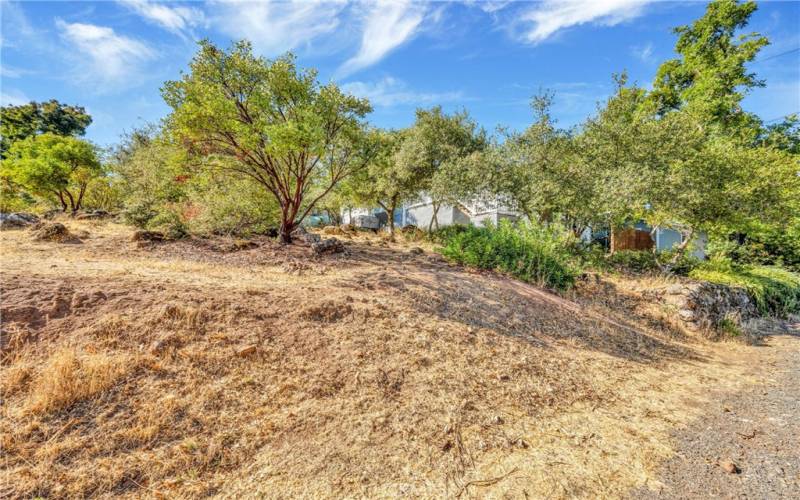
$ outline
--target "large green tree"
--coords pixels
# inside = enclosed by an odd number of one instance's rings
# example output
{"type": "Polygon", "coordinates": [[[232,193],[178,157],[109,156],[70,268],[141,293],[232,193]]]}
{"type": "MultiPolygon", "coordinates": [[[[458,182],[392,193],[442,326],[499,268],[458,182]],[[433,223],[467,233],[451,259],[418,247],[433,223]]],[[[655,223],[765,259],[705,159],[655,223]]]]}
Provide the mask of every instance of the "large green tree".
{"type": "Polygon", "coordinates": [[[559,217],[579,234],[596,218],[597,211],[594,202],[595,170],[580,162],[576,152],[576,140],[570,131],[559,129],[550,113],[554,94],[546,92],[534,97],[531,102],[535,121],[521,133],[505,133],[505,140],[483,157],[485,184],[489,191],[504,198],[514,209],[524,214],[529,220],[547,223],[559,217]]]}
{"type": "Polygon", "coordinates": [[[466,111],[459,112],[449,115],[443,112],[440,106],[428,110],[417,109],[415,124],[407,130],[401,145],[393,160],[397,162],[397,168],[413,178],[422,180],[418,188],[431,198],[433,213],[429,229],[438,228],[438,211],[443,203],[456,203],[473,193],[475,185],[471,176],[467,175],[465,160],[473,154],[486,148],[489,142],[485,131],[476,124],[466,111]]]}
{"type": "Polygon", "coordinates": [[[63,136],[80,136],[84,134],[87,127],[91,124],[92,120],[83,107],[63,104],[54,99],[46,102],[32,102],[21,105],[3,106],[0,110],[0,134],[3,138],[0,142],[0,153],[5,154],[14,142],[21,140],[36,134],[51,133],[63,136]]]}
{"type": "Polygon", "coordinates": [[[173,110],[168,122],[171,131],[179,142],[187,146],[192,154],[204,158],[203,164],[235,174],[250,177],[276,199],[281,211],[280,240],[291,243],[291,232],[314,208],[317,202],[345,178],[367,164],[372,154],[373,144],[363,119],[371,109],[367,100],[345,94],[335,84],[319,85],[315,71],[298,69],[291,54],[271,61],[254,55],[250,42],[240,41],[227,50],[222,50],[210,42],[202,41],[198,52],[190,64],[190,71],[179,80],[167,82],[162,89],[163,98],[173,110]]]}
{"type": "Polygon", "coordinates": [[[7,177],[27,190],[39,196],[57,200],[63,211],[70,210],[72,214],[80,210],[89,182],[102,175],[103,169],[97,157],[95,147],[86,141],[72,137],[66,137],[50,133],[38,134],[14,143],[2,163],[3,177],[7,177]]]}
{"type": "Polygon", "coordinates": [[[351,200],[359,205],[377,205],[384,209],[388,216],[389,234],[394,237],[395,231],[395,224],[394,219],[397,208],[408,202],[416,200],[426,182],[425,171],[407,163],[397,161],[397,156],[406,136],[406,131],[390,131],[381,133],[378,151],[369,163],[369,167],[353,178],[350,191],[351,200]]]}
{"type": "Polygon", "coordinates": [[[756,57],[760,49],[769,43],[766,37],[753,33],[737,35],[737,31],[744,28],[757,7],[754,1],[714,0],[708,4],[705,14],[690,25],[674,29],[679,36],[675,49],[679,57],[665,62],[660,66],[650,95],[658,110],[663,113],[686,106],[700,119],[703,126],[715,126],[725,133],[750,133],[759,120],[741,108],[741,101],[752,88],[765,86],[764,82],[746,68],[746,64],[756,57]]]}

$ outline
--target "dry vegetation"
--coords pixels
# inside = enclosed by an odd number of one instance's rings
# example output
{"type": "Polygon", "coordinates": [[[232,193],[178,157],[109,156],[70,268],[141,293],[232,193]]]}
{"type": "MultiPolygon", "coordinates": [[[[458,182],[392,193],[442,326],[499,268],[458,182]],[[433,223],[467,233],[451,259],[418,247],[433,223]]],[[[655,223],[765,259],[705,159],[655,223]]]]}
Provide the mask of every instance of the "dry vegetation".
{"type": "Polygon", "coordinates": [[[2,232],[2,443],[4,485],[0,497],[150,496],[383,497],[622,496],[633,487],[651,487],[657,463],[671,454],[670,432],[698,418],[711,389],[733,390],[748,383],[748,346],[706,343],[679,330],[665,312],[643,300],[631,282],[588,279],[565,298],[505,278],[450,266],[429,253],[411,254],[407,246],[371,236],[344,235],[348,253],[310,259],[305,247],[282,248],[264,239],[253,249],[220,239],[145,245],[132,243],[129,230],[108,222],[66,223],[84,241],[78,245],[33,241],[28,231],[2,232]]]}

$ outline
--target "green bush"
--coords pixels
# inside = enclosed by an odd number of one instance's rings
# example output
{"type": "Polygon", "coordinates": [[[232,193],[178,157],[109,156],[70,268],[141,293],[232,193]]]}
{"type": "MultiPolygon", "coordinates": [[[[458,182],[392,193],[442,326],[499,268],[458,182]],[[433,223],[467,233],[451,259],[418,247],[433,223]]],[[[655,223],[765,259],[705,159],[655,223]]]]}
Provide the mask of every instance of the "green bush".
{"type": "Polygon", "coordinates": [[[555,228],[547,228],[531,224],[521,223],[514,225],[504,220],[499,226],[488,225],[484,227],[466,226],[450,226],[437,231],[431,238],[443,245],[440,251],[447,258],[460,263],[484,269],[491,269],[510,274],[520,280],[564,291],[572,286],[579,271],[574,264],[574,256],[572,252],[573,238],[568,232],[555,228]]]}
{"type": "Polygon", "coordinates": [[[795,272],[800,272],[800,217],[788,222],[785,227],[759,225],[747,229],[747,233],[743,238],[742,243],[732,241],[726,236],[716,236],[710,240],[709,253],[714,256],[729,258],[736,263],[744,265],[773,265],[783,267],[795,272]]]}
{"type": "Polygon", "coordinates": [[[653,253],[649,251],[629,250],[619,250],[607,256],[607,261],[613,269],[624,272],[639,273],[655,272],[659,269],[656,262],[653,253]]]}
{"type": "Polygon", "coordinates": [[[790,313],[800,312],[800,275],[779,267],[771,266],[745,266],[737,265],[728,259],[715,258],[690,272],[689,276],[695,279],[744,288],[752,298],[761,314],[768,315],[784,316],[790,313]]]}

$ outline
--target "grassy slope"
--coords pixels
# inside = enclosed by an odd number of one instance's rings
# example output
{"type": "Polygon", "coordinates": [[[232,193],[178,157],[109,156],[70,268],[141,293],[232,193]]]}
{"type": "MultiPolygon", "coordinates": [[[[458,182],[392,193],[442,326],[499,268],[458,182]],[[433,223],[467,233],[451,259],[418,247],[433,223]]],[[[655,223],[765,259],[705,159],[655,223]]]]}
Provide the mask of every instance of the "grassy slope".
{"type": "Polygon", "coordinates": [[[267,242],[255,250],[221,254],[210,244],[177,243],[151,248],[135,248],[126,229],[112,224],[82,225],[91,235],[81,246],[31,242],[26,232],[2,233],[3,351],[2,373],[4,412],[0,427],[10,496],[164,495],[189,497],[215,495],[397,496],[486,495],[618,496],[651,480],[658,461],[670,453],[669,431],[698,416],[709,386],[723,382],[728,390],[747,383],[743,346],[712,345],[687,337],[623,281],[582,284],[566,299],[511,280],[455,268],[427,255],[412,256],[401,247],[363,238],[350,244],[350,254],[307,261],[305,248],[280,249],[267,242]],[[240,357],[238,351],[253,345],[256,352],[240,357]]]}

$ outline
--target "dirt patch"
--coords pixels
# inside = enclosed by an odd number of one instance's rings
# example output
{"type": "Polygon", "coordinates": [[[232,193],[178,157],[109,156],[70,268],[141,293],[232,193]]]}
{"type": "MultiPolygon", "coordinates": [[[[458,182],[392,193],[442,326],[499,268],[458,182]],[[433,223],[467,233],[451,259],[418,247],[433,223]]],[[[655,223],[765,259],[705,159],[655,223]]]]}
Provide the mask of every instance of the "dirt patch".
{"type": "Polygon", "coordinates": [[[676,456],[658,468],[658,479],[645,488],[631,495],[637,498],[732,498],[737,497],[771,499],[793,498],[800,489],[800,456],[797,439],[800,434],[800,423],[797,418],[800,387],[797,382],[800,375],[800,324],[794,326],[795,334],[767,337],[766,346],[757,349],[766,350],[758,367],[752,367],[753,375],[761,380],[756,387],[732,396],[724,393],[718,393],[711,403],[703,408],[704,419],[675,433],[677,448],[676,456]]]}
{"type": "Polygon", "coordinates": [[[301,318],[313,321],[322,322],[335,322],[352,315],[353,311],[353,307],[347,303],[330,300],[324,301],[320,304],[307,307],[299,314],[301,318]]]}

